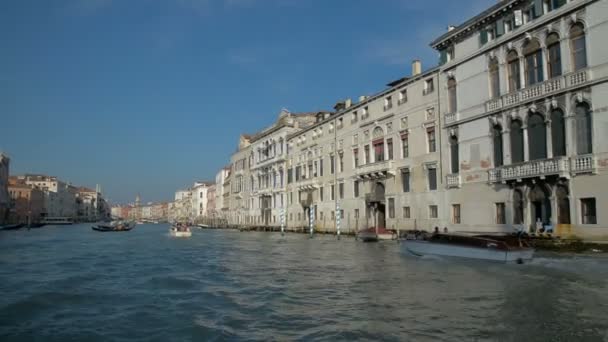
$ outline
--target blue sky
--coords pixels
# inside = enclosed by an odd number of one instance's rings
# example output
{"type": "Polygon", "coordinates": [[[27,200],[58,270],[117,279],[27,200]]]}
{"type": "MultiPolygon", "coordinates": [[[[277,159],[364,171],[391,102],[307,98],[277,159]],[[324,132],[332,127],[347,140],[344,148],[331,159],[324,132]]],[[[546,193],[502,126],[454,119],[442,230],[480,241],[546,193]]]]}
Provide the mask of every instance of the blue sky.
{"type": "Polygon", "coordinates": [[[0,1],[0,107],[1,124],[0,149],[11,156],[11,174],[46,173],[76,184],[93,187],[99,183],[107,197],[116,202],[129,202],[139,192],[144,201],[171,200],[175,190],[198,180],[213,179],[217,170],[228,162],[242,132],[252,132],[271,124],[283,107],[293,112],[330,109],[337,100],[381,91],[387,82],[409,74],[411,59],[420,58],[425,69],[436,64],[437,54],[427,45],[451,24],[458,24],[493,4],[497,0],[376,0],[13,0],[0,1]]]}

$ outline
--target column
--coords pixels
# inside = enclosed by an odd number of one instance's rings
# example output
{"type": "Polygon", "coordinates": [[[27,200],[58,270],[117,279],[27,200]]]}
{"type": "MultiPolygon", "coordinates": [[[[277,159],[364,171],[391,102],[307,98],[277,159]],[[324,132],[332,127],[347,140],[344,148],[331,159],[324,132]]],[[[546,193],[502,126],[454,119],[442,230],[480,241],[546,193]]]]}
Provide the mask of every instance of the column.
{"type": "Polygon", "coordinates": [[[551,120],[546,118],[545,122],[546,130],[546,138],[547,158],[549,159],[553,158],[552,143],[552,137],[551,120]]]}
{"type": "Polygon", "coordinates": [[[525,60],[523,56],[520,56],[519,59],[520,85],[520,89],[521,89],[525,88],[526,84],[525,71],[525,60]]]}
{"type": "Polygon", "coordinates": [[[522,126],[523,138],[524,162],[530,161],[529,160],[529,147],[528,138],[527,125],[525,122],[522,126]]]}
{"type": "Polygon", "coordinates": [[[550,78],[548,66],[548,60],[547,55],[548,57],[548,51],[544,43],[545,42],[541,42],[542,60],[543,79],[541,82],[549,79],[550,78]]]}
{"type": "Polygon", "coordinates": [[[505,130],[504,128],[502,133],[503,149],[503,165],[507,165],[511,164],[511,152],[510,135],[510,131],[507,127],[505,130]]]}

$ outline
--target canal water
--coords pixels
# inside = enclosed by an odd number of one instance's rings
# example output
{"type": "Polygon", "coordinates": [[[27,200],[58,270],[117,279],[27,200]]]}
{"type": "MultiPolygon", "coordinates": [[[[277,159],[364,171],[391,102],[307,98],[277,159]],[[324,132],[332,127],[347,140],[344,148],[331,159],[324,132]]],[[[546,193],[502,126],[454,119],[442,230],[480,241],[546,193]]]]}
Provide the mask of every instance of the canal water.
{"type": "Polygon", "coordinates": [[[333,236],[317,236],[312,239],[300,234],[260,233],[241,233],[237,231],[195,230],[189,239],[169,238],[166,225],[139,225],[132,232],[106,233],[92,231],[89,224],[0,232],[0,341],[165,341],[282,340],[491,341],[608,341],[608,256],[566,256],[542,255],[527,265],[506,265],[439,258],[418,258],[400,253],[398,243],[364,244],[347,237],[339,241],[333,236]]]}

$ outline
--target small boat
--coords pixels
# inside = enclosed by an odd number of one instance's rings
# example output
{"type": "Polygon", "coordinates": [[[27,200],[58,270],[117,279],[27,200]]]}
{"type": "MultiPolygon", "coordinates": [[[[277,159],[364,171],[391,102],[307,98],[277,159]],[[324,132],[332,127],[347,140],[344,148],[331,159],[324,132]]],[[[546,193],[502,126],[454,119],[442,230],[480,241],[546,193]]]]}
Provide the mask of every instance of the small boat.
{"type": "Polygon", "coordinates": [[[196,224],[196,226],[202,229],[206,229],[210,227],[209,225],[203,224],[196,224]]]}
{"type": "Polygon", "coordinates": [[[410,236],[402,242],[402,248],[408,252],[417,256],[432,255],[478,259],[502,262],[514,262],[521,263],[532,259],[535,250],[525,241],[516,236],[469,235],[451,234],[436,234],[421,236],[422,235],[410,236]]]}
{"type": "Polygon", "coordinates": [[[71,225],[73,224],[73,220],[71,218],[67,217],[47,217],[42,219],[41,223],[42,223],[46,225],[71,225]]]}
{"type": "Polygon", "coordinates": [[[170,229],[170,235],[174,237],[190,237],[192,234],[190,228],[186,226],[172,226],[170,229]]]}
{"type": "Polygon", "coordinates": [[[389,230],[383,227],[371,227],[367,229],[361,230],[357,233],[357,239],[361,240],[364,242],[376,242],[382,240],[393,240],[397,239],[397,234],[394,230],[389,230]]]}
{"type": "Polygon", "coordinates": [[[133,229],[135,225],[133,222],[113,222],[109,224],[101,224],[94,226],[92,226],[92,229],[96,231],[106,232],[115,231],[120,232],[129,231],[133,229]]]}

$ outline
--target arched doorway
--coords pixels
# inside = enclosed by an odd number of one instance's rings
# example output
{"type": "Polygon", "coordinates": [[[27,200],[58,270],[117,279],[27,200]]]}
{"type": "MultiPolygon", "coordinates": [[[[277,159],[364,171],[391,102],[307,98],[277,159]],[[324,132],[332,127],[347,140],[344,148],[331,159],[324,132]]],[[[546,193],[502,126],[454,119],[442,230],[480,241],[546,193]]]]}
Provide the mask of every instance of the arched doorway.
{"type": "Polygon", "coordinates": [[[386,224],[385,219],[385,185],[380,181],[373,183],[372,193],[367,202],[367,218],[371,218],[372,220],[368,222],[368,227],[372,227],[385,228],[386,224]]]}
{"type": "Polygon", "coordinates": [[[557,205],[557,221],[556,234],[559,236],[566,236],[571,235],[571,228],[570,205],[569,190],[567,184],[558,184],[555,190],[557,205]]]}
{"type": "Polygon", "coordinates": [[[532,231],[536,231],[538,222],[540,222],[543,226],[551,223],[551,219],[552,215],[551,211],[550,192],[546,186],[539,184],[535,184],[531,189],[529,193],[529,198],[531,206],[532,231]]]}

